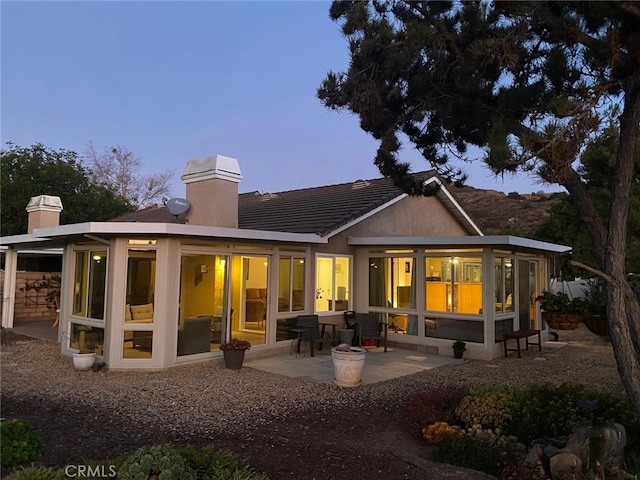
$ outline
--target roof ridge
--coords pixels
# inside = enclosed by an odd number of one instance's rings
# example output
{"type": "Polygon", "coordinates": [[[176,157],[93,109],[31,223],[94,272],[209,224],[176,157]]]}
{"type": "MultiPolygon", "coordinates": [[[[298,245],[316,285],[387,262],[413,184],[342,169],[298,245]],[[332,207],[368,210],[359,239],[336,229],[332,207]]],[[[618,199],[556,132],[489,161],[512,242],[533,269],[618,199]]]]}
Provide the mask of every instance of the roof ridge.
{"type": "MultiPolygon", "coordinates": [[[[277,195],[295,192],[303,192],[303,191],[320,189],[350,185],[352,185],[358,182],[377,182],[387,180],[391,180],[390,177],[377,177],[368,179],[358,178],[352,181],[333,184],[308,187],[272,192],[268,192],[256,190],[248,192],[239,193],[239,196],[258,195],[277,195]]],[[[430,176],[438,175],[434,168],[417,172],[412,172],[407,175],[414,176],[425,174],[430,174],[430,176]]]]}

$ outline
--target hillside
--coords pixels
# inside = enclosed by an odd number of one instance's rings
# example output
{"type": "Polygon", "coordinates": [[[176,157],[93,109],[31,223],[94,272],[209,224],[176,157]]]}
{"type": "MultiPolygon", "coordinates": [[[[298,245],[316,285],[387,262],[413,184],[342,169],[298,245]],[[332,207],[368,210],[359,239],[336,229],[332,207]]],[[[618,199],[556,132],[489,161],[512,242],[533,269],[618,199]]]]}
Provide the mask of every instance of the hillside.
{"type": "Polygon", "coordinates": [[[536,194],[508,195],[500,191],[479,189],[467,186],[460,187],[450,186],[448,187],[485,235],[511,234],[528,236],[549,218],[552,205],[557,201],[555,195],[542,193],[536,194]]]}

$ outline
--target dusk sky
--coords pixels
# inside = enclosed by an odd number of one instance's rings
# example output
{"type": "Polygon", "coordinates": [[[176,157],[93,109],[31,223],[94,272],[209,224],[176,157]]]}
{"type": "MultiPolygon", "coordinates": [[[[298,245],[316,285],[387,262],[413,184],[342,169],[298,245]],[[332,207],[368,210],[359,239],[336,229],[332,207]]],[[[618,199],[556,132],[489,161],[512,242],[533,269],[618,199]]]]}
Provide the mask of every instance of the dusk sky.
{"type": "MultiPolygon", "coordinates": [[[[327,110],[316,97],[316,90],[329,70],[343,71],[348,64],[347,43],[328,16],[329,1],[267,2],[177,2],[147,1],[141,2],[1,1],[1,140],[26,147],[38,142],[54,149],[63,148],[83,154],[90,140],[98,149],[117,144],[130,150],[142,159],[145,173],[175,169],[172,196],[184,196],[186,190],[179,178],[188,160],[219,154],[238,159],[244,177],[239,190],[273,192],[381,177],[373,163],[377,142],[361,130],[356,116],[327,110]]],[[[471,186],[521,193],[553,189],[524,174],[496,180],[480,161],[465,165],[471,186]]],[[[430,168],[409,145],[405,145],[401,159],[411,162],[414,172],[430,168]]]]}

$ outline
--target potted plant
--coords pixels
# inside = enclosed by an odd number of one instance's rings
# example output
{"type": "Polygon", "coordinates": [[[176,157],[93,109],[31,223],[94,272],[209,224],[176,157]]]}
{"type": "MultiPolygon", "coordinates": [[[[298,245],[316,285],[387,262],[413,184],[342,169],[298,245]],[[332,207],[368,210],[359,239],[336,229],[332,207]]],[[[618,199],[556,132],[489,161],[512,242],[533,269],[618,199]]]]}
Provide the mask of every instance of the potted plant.
{"type": "Polygon", "coordinates": [[[84,347],[81,347],[78,352],[72,354],[72,358],[74,367],[78,370],[89,370],[93,366],[95,362],[96,352],[96,348],[92,344],[88,344],[84,347]]]}
{"type": "Polygon", "coordinates": [[[229,342],[223,343],[218,348],[223,351],[223,354],[226,368],[229,369],[238,370],[242,368],[246,350],[250,349],[251,345],[249,341],[232,338],[229,342]]]}
{"type": "Polygon", "coordinates": [[[582,318],[582,313],[584,301],[579,298],[570,299],[566,293],[562,292],[553,293],[545,290],[540,296],[536,297],[535,301],[540,303],[540,307],[542,311],[542,318],[548,324],[550,328],[564,330],[571,330],[576,329],[582,318]]]}
{"type": "Polygon", "coordinates": [[[454,358],[461,359],[463,356],[464,351],[466,351],[466,344],[465,342],[460,340],[456,340],[453,344],[452,346],[454,354],[454,358]]]}
{"type": "Polygon", "coordinates": [[[347,343],[344,343],[332,348],[331,352],[334,370],[334,383],[339,386],[346,387],[355,387],[361,385],[361,375],[365,360],[366,350],[359,347],[353,347],[347,343]]]}

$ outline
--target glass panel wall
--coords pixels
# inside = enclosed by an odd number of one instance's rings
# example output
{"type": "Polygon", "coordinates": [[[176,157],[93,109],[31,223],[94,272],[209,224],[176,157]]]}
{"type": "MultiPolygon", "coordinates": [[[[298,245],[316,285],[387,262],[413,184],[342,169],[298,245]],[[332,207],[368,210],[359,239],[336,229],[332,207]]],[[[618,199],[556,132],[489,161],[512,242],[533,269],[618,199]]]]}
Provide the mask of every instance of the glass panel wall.
{"type": "Polygon", "coordinates": [[[231,287],[230,336],[250,341],[252,345],[266,344],[266,332],[268,320],[268,280],[269,256],[233,255],[231,261],[231,287]]]}
{"type": "Polygon", "coordinates": [[[425,309],[429,311],[451,312],[482,315],[482,257],[435,257],[431,256],[425,258],[425,273],[426,277],[425,300],[425,309]]]}
{"type": "Polygon", "coordinates": [[[181,280],[179,310],[177,332],[177,355],[179,356],[216,351],[226,336],[227,289],[225,288],[227,276],[228,256],[215,255],[183,254],[181,258],[181,280]]]}
{"type": "Polygon", "coordinates": [[[316,312],[337,312],[349,310],[350,300],[350,286],[351,282],[350,269],[350,257],[330,256],[321,255],[316,258],[316,273],[315,308],[316,312]]]}
{"type": "Polygon", "coordinates": [[[151,329],[139,330],[134,329],[136,324],[152,324],[154,320],[154,304],[156,277],[156,250],[146,250],[130,249],[127,253],[126,290],[126,297],[124,309],[124,322],[129,328],[124,332],[123,347],[123,358],[152,358],[153,331],[151,329]]]}
{"type": "Polygon", "coordinates": [[[104,330],[105,329],[72,322],[70,332],[70,340],[69,347],[79,350],[80,353],[96,353],[96,355],[103,355],[104,339],[104,330]]]}
{"type": "Polygon", "coordinates": [[[286,315],[304,311],[305,287],[305,259],[301,257],[280,256],[279,262],[278,281],[278,313],[287,318],[278,318],[276,321],[276,341],[289,340],[295,338],[297,334],[290,331],[297,324],[297,316],[286,315]]]}
{"type": "Polygon", "coordinates": [[[97,251],[80,251],[76,252],[75,261],[74,284],[73,315],[94,319],[104,320],[106,274],[107,252],[103,250],[97,251]]]}
{"type": "Polygon", "coordinates": [[[290,257],[281,256],[279,260],[278,287],[278,312],[295,312],[304,310],[305,268],[305,262],[304,258],[290,257]]]}
{"type": "Polygon", "coordinates": [[[513,300],[514,284],[515,280],[513,266],[513,260],[510,258],[494,257],[495,295],[495,313],[510,313],[514,311],[514,304],[513,300]]]}
{"type": "Polygon", "coordinates": [[[466,342],[473,342],[484,343],[484,322],[480,320],[457,319],[432,317],[425,318],[425,336],[430,337],[456,340],[460,339],[466,342]]]}
{"type": "Polygon", "coordinates": [[[390,331],[394,333],[417,335],[417,314],[410,314],[409,310],[416,311],[416,280],[415,257],[384,257],[378,258],[370,257],[369,262],[369,306],[389,309],[400,310],[400,312],[388,312],[387,317],[390,331]]]}

